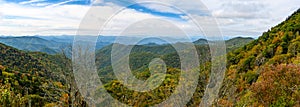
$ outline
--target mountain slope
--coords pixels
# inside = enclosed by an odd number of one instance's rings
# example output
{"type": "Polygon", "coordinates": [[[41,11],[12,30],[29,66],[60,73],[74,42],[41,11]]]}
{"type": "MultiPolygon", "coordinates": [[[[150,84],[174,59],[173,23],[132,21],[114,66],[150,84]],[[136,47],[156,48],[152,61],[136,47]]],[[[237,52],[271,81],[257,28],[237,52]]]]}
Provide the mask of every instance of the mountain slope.
{"type": "Polygon", "coordinates": [[[17,102],[16,104],[11,101],[19,101],[21,105],[28,105],[29,102],[27,100],[33,99],[35,99],[32,104],[34,104],[34,106],[39,106],[44,105],[47,101],[42,96],[43,93],[47,93],[49,92],[42,90],[44,89],[39,86],[41,86],[46,83],[46,85],[49,81],[51,74],[47,68],[41,63],[41,61],[26,52],[20,51],[14,48],[0,44],[0,57],[1,61],[0,62],[1,70],[0,81],[0,85],[2,88],[1,90],[7,92],[5,93],[1,93],[2,96],[1,99],[5,99],[8,101],[0,101],[1,105],[8,106],[18,106],[17,102]],[[5,97],[6,94],[13,94],[18,95],[19,98],[10,98],[9,96],[5,97]],[[26,101],[21,100],[22,98],[27,99],[25,100],[26,101]]]}
{"type": "MultiPolygon", "coordinates": [[[[131,53],[132,54],[136,56],[143,56],[144,53],[153,54],[159,56],[163,56],[165,60],[170,60],[170,62],[175,62],[179,60],[174,59],[174,56],[177,56],[177,52],[176,51],[172,46],[171,44],[159,45],[149,45],[145,44],[147,45],[137,45],[133,46],[131,53]]],[[[99,68],[103,68],[109,65],[110,65],[110,60],[112,48],[113,45],[109,45],[97,51],[96,57],[96,62],[98,62],[98,66],[99,68]]],[[[255,39],[249,38],[237,37],[239,38],[235,38],[225,41],[227,46],[227,49],[229,52],[233,50],[241,47],[250,42],[254,40],[255,39]]],[[[196,40],[198,41],[193,42],[197,48],[198,54],[201,54],[200,58],[202,58],[202,59],[207,56],[209,49],[207,40],[203,39],[196,40]]],[[[128,47],[131,45],[116,44],[122,47],[128,47]]],[[[209,58],[205,60],[206,62],[209,58]]],[[[181,43],[176,43],[179,44],[181,43]]],[[[177,65],[179,64],[174,64],[177,65]]]]}
{"type": "Polygon", "coordinates": [[[243,46],[251,42],[252,41],[254,41],[254,39],[249,37],[235,37],[237,38],[233,38],[229,40],[225,41],[228,53],[229,52],[235,50],[241,47],[242,46],[243,46]]]}
{"type": "Polygon", "coordinates": [[[69,45],[72,45],[69,43],[64,43],[52,41],[47,40],[37,37],[1,37],[0,40],[0,42],[5,44],[16,48],[22,50],[29,51],[40,52],[44,52],[50,54],[54,54],[61,53],[62,50],[68,48],[69,45]]]}
{"type": "Polygon", "coordinates": [[[199,40],[192,42],[196,45],[199,45],[208,44],[208,40],[204,39],[197,39],[199,40]]]}
{"type": "Polygon", "coordinates": [[[284,21],[267,32],[263,33],[263,35],[249,44],[228,54],[228,67],[227,76],[222,90],[224,91],[219,94],[222,96],[219,103],[228,106],[230,105],[241,106],[299,106],[300,102],[300,88],[300,84],[299,79],[290,78],[290,76],[299,76],[300,49],[300,9],[284,21]],[[268,96],[271,98],[261,97],[261,96],[268,96]],[[263,88],[257,88],[259,87],[265,87],[263,88]],[[275,81],[275,85],[273,84],[275,81]],[[287,82],[292,81],[294,82],[287,82]]]}
{"type": "Polygon", "coordinates": [[[0,55],[1,62],[0,60],[0,65],[7,66],[8,66],[15,69],[16,70],[23,70],[34,69],[40,71],[46,71],[43,67],[41,63],[36,59],[34,58],[30,55],[25,52],[17,50],[17,49],[10,47],[9,47],[5,45],[0,43],[0,55]]]}
{"type": "Polygon", "coordinates": [[[53,105],[62,105],[67,104],[69,100],[65,96],[69,96],[68,92],[69,89],[67,84],[71,81],[65,78],[71,78],[65,76],[71,76],[70,73],[71,71],[65,63],[70,61],[67,59],[59,55],[55,56],[37,52],[31,53],[25,52],[5,45],[0,43],[0,105],[5,107],[7,106],[11,106],[15,107],[27,105],[38,106],[53,105]]]}
{"type": "MultiPolygon", "coordinates": [[[[152,59],[156,58],[160,58],[166,63],[167,71],[167,76],[164,82],[161,86],[154,90],[150,92],[140,93],[129,90],[125,87],[119,82],[117,80],[114,74],[111,64],[111,57],[112,45],[105,47],[97,52],[96,57],[96,64],[98,68],[98,73],[102,81],[105,85],[105,89],[115,98],[122,102],[132,106],[148,106],[156,104],[162,101],[170,95],[171,95],[178,82],[181,67],[180,60],[178,53],[170,44],[168,45],[155,45],[151,46],[147,45],[135,45],[131,51],[129,58],[129,65],[133,73],[138,79],[145,80],[149,78],[151,74],[148,68],[148,65],[152,59]],[[125,97],[129,100],[123,99],[125,97]]],[[[201,42],[199,45],[196,40],[195,46],[199,55],[199,59],[201,66],[201,74],[199,80],[198,86],[195,93],[188,106],[194,106],[199,105],[202,96],[204,91],[208,76],[209,72],[207,69],[209,68],[209,64],[206,63],[210,61],[209,48],[207,42],[205,43],[201,42]]],[[[236,39],[227,42],[225,42],[235,46],[234,48],[239,48],[242,43],[239,43],[239,40],[244,38],[234,38],[236,39]]],[[[129,47],[128,45],[114,44],[123,47],[129,47]]],[[[178,45],[184,45],[184,43],[175,43],[178,45]]],[[[197,41],[206,41],[208,40],[201,39],[197,41]]],[[[185,52],[185,50],[181,50],[185,52]]]]}

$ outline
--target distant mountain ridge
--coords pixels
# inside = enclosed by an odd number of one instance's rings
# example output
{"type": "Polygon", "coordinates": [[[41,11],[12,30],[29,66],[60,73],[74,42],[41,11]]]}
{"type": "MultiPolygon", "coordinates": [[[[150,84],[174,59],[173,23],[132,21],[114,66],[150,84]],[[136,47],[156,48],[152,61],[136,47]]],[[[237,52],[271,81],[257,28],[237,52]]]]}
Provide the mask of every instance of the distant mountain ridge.
{"type": "Polygon", "coordinates": [[[235,38],[230,39],[226,41],[225,41],[227,49],[227,51],[232,51],[241,47],[242,46],[243,46],[255,40],[254,38],[248,37],[237,37],[235,38]]]}
{"type": "MultiPolygon", "coordinates": [[[[11,46],[21,50],[35,52],[43,52],[49,54],[57,54],[62,52],[63,51],[70,51],[73,43],[74,36],[23,36],[19,37],[0,37],[0,43],[3,43],[9,46],[11,46]]],[[[132,44],[133,39],[134,40],[140,40],[139,38],[135,37],[125,37],[105,36],[100,36],[97,41],[96,48],[97,50],[102,48],[113,43],[119,43],[127,45],[132,44]]],[[[154,37],[150,37],[142,40],[137,43],[137,45],[144,45],[153,46],[171,44],[177,43],[181,41],[182,42],[188,42],[177,39],[163,38],[162,39],[154,37]]],[[[234,49],[236,48],[235,44],[236,45],[240,46],[245,44],[252,40],[251,38],[247,38],[237,37],[239,38],[234,38],[227,41],[230,47],[234,49]]],[[[209,42],[207,40],[203,39],[197,39],[199,40],[192,42],[196,45],[201,45],[206,44],[209,42]]]]}
{"type": "Polygon", "coordinates": [[[67,47],[72,44],[58,42],[54,41],[51,41],[43,39],[38,37],[25,36],[23,37],[0,37],[0,42],[5,44],[16,48],[22,50],[29,51],[40,52],[44,52],[50,54],[54,54],[61,53],[61,51],[67,48],[67,47]]]}

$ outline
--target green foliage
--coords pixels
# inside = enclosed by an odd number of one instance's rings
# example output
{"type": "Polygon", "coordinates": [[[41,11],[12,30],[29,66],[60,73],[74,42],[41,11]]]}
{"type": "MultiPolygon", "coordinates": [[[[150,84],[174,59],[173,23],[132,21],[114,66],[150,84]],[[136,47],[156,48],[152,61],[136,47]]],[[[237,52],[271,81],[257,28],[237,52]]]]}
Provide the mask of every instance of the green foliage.
{"type": "Polygon", "coordinates": [[[44,106],[49,103],[59,105],[69,104],[69,101],[62,100],[63,94],[69,90],[67,87],[68,80],[60,76],[72,76],[70,75],[61,75],[58,73],[70,73],[71,69],[66,69],[71,67],[64,64],[71,61],[60,56],[62,55],[49,55],[42,53],[37,52],[31,53],[26,52],[18,50],[14,48],[0,44],[0,60],[1,58],[0,67],[1,74],[0,77],[0,105],[3,105],[5,107],[11,107],[9,106],[17,107],[30,105],[36,107],[44,106]]]}
{"type": "Polygon", "coordinates": [[[296,41],[292,43],[291,44],[288,48],[288,53],[289,53],[294,56],[298,55],[300,52],[300,40],[298,41],[296,41]]]}
{"type": "Polygon", "coordinates": [[[243,75],[244,79],[247,83],[251,85],[254,81],[255,83],[258,78],[259,74],[255,72],[251,71],[248,71],[247,73],[243,75]]]}
{"type": "Polygon", "coordinates": [[[224,92],[221,96],[222,101],[228,104],[233,104],[237,106],[298,106],[300,101],[299,92],[299,87],[300,83],[298,81],[299,69],[299,65],[296,65],[299,59],[299,54],[300,38],[299,34],[300,26],[300,9],[292,15],[285,21],[274,27],[265,33],[260,37],[256,40],[241,48],[229,53],[227,59],[228,57],[228,71],[222,91],[224,92]],[[234,100],[225,100],[232,96],[235,96],[234,100]],[[233,90],[230,92],[224,90],[226,90],[233,90]],[[227,84],[233,84],[230,86],[227,84]]]}
{"type": "Polygon", "coordinates": [[[244,71],[245,72],[252,69],[252,68],[254,64],[255,58],[257,57],[253,56],[251,56],[249,57],[243,61],[242,62],[240,66],[239,72],[243,72],[244,71]]]}
{"type": "Polygon", "coordinates": [[[227,52],[228,50],[229,52],[237,49],[240,48],[240,47],[245,45],[253,41],[254,39],[253,38],[249,38],[237,37],[238,38],[234,38],[226,41],[227,52]]]}

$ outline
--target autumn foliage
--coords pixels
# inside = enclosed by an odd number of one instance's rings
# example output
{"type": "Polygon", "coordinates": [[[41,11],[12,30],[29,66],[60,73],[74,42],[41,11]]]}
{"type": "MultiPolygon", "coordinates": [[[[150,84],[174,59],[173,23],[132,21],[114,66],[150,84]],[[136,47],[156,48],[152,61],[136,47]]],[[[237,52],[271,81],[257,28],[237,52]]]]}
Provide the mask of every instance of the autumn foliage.
{"type": "Polygon", "coordinates": [[[279,106],[291,106],[298,105],[299,107],[300,101],[300,71],[300,65],[288,64],[290,65],[283,64],[282,65],[274,66],[273,65],[269,66],[263,67],[263,70],[257,82],[252,85],[251,90],[253,92],[253,96],[257,101],[257,103],[268,106],[268,105],[279,106]]]}

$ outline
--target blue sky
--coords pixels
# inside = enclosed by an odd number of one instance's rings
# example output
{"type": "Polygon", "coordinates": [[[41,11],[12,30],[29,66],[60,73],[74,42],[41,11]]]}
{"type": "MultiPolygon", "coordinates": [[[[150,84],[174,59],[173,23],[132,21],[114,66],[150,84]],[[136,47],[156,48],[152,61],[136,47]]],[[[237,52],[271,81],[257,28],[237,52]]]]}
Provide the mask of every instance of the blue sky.
{"type": "MultiPolygon", "coordinates": [[[[131,0],[0,0],[0,35],[13,35],[17,36],[36,35],[75,35],[78,27],[82,19],[90,7],[94,6],[102,10],[103,15],[108,14],[114,11],[114,9],[122,7],[127,9],[116,19],[114,28],[109,30],[112,34],[115,30],[119,30],[127,24],[126,22],[132,20],[139,20],[135,18],[137,17],[142,19],[153,18],[168,20],[175,25],[182,26],[188,31],[196,36],[202,33],[195,31],[195,27],[189,23],[191,20],[187,18],[185,14],[173,8],[173,7],[148,4],[140,4],[124,7],[129,3],[135,2],[131,0]]],[[[167,3],[174,4],[182,4],[190,6],[191,10],[189,14],[199,17],[198,19],[203,20],[206,18],[216,18],[224,35],[229,36],[248,36],[257,37],[263,32],[276,25],[282,21],[300,7],[300,2],[297,0],[252,0],[248,1],[242,0],[201,0],[210,11],[204,11],[193,13],[192,10],[200,7],[193,7],[192,3],[183,3],[182,0],[166,0],[167,3]]],[[[154,29],[165,34],[176,35],[178,32],[169,33],[164,29],[171,29],[170,26],[162,26],[162,28],[154,29]]],[[[145,31],[145,28],[141,29],[136,28],[137,32],[145,31]]],[[[143,26],[148,26],[149,24],[143,26]]]]}
{"type": "Polygon", "coordinates": [[[5,2],[10,3],[22,4],[27,5],[32,5],[40,3],[44,3],[46,7],[47,6],[57,4],[65,2],[64,5],[90,5],[91,3],[91,1],[89,0],[4,0],[5,2]]]}
{"type": "MultiPolygon", "coordinates": [[[[65,5],[78,5],[89,6],[93,5],[93,1],[91,0],[4,0],[4,2],[8,3],[12,3],[19,4],[24,6],[33,7],[47,7],[65,5]]],[[[154,15],[168,17],[172,18],[181,19],[181,16],[185,15],[183,14],[176,13],[157,11],[146,7],[142,5],[136,4],[134,5],[128,6],[127,8],[136,10],[137,11],[154,15]]],[[[105,2],[111,2],[121,6],[124,5],[128,4],[131,1],[129,0],[108,0],[105,2]]],[[[14,18],[12,17],[19,18],[30,18],[28,17],[11,16],[7,16],[3,18],[14,18]]]]}

